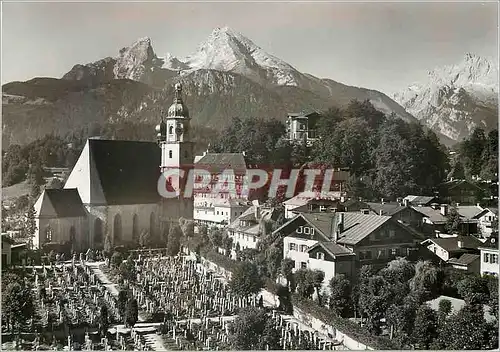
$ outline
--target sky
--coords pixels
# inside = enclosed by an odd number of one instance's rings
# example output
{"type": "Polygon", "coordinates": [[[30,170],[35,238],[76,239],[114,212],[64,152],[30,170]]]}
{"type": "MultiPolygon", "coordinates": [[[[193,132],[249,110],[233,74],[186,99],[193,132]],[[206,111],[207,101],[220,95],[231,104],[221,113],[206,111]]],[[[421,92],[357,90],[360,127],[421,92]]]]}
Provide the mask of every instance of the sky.
{"type": "Polygon", "coordinates": [[[23,81],[36,77],[60,77],[78,63],[84,64],[109,56],[116,56],[122,47],[128,46],[141,37],[150,37],[157,56],[164,56],[167,52],[181,58],[195,52],[200,42],[206,39],[214,28],[227,26],[241,33],[268,52],[287,62],[300,71],[324,78],[329,78],[345,84],[380,90],[387,94],[391,94],[425,78],[428,71],[436,67],[459,62],[468,52],[498,60],[498,3],[430,2],[370,2],[366,3],[314,2],[224,2],[139,2],[103,3],[21,2],[2,2],[2,84],[12,81],[23,81]]]}

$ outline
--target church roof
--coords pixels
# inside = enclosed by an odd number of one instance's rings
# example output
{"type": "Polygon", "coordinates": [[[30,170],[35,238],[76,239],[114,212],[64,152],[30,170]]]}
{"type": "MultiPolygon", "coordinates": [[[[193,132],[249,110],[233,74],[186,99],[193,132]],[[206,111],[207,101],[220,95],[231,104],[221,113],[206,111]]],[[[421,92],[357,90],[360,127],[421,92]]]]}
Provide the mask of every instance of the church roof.
{"type": "Polygon", "coordinates": [[[77,189],[45,189],[44,194],[49,200],[58,218],[82,217],[86,217],[86,212],[79,194],[77,189]]]}
{"type": "Polygon", "coordinates": [[[90,139],[88,142],[93,163],[97,174],[95,180],[99,180],[107,205],[135,204],[147,204],[159,202],[160,198],[157,188],[158,181],[160,176],[160,171],[159,167],[161,158],[161,151],[156,143],[150,142],[90,139]]]}

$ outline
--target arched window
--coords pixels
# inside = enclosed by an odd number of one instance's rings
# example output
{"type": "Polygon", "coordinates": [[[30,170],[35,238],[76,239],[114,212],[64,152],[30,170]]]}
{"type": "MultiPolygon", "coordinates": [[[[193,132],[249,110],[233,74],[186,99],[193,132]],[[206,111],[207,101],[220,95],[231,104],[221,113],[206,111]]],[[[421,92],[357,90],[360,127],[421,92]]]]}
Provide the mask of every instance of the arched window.
{"type": "Polygon", "coordinates": [[[153,211],[150,215],[150,237],[153,238],[155,237],[156,233],[156,218],[154,213],[153,211]]]}
{"type": "Polygon", "coordinates": [[[169,158],[172,158],[173,157],[173,153],[172,150],[169,150],[169,158]]]}
{"type": "Polygon", "coordinates": [[[103,243],[103,229],[102,220],[98,218],[97,218],[94,223],[94,242],[95,244],[99,244],[103,243]]]}
{"type": "Polygon", "coordinates": [[[173,134],[173,126],[171,126],[173,125],[169,126],[169,132],[167,133],[172,134],[173,134]]]}
{"type": "Polygon", "coordinates": [[[113,244],[115,244],[115,245],[121,241],[122,237],[122,226],[121,217],[118,213],[116,216],[115,214],[113,225],[113,244]]]}
{"type": "Polygon", "coordinates": [[[138,218],[137,214],[134,214],[133,219],[132,237],[132,239],[134,242],[138,242],[139,240],[139,225],[138,218]]]}

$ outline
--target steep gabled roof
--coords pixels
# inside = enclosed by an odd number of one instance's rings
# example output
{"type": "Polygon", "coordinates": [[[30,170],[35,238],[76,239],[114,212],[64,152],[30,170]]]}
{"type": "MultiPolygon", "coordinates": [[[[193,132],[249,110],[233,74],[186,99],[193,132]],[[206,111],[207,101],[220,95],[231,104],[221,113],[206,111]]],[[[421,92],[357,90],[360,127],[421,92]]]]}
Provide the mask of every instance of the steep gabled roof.
{"type": "Polygon", "coordinates": [[[160,173],[161,150],[156,143],[150,142],[89,139],[89,148],[92,160],[98,177],[92,177],[93,182],[100,182],[107,205],[133,204],[145,204],[156,203],[161,199],[157,189],[160,173]]]}
{"type": "Polygon", "coordinates": [[[243,153],[208,153],[203,156],[195,163],[197,168],[203,169],[208,171],[212,173],[220,173],[227,169],[233,170],[235,173],[239,173],[246,172],[247,168],[246,162],[243,153]]]}
{"type": "Polygon", "coordinates": [[[50,202],[56,214],[55,215],[59,218],[82,217],[86,217],[86,211],[84,207],[81,199],[77,189],[44,189],[44,195],[50,202]]]}

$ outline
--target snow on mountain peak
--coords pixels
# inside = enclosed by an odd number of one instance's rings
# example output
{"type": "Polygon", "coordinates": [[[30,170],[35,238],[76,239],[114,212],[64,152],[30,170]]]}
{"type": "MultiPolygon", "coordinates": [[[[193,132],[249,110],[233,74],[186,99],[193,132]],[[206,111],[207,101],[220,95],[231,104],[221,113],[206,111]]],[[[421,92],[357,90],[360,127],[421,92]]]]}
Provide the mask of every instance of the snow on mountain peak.
{"type": "Polygon", "coordinates": [[[408,111],[428,126],[454,140],[459,140],[468,135],[474,127],[479,125],[487,128],[491,128],[492,117],[496,115],[498,100],[498,67],[493,64],[493,60],[470,53],[466,53],[458,63],[441,67],[428,72],[427,81],[422,83],[413,84],[400,93],[394,95],[394,99],[408,111]]]}
{"type": "Polygon", "coordinates": [[[240,33],[228,27],[218,27],[213,30],[206,40],[199,45],[197,52],[187,57],[182,61],[191,71],[201,69],[211,69],[223,71],[229,71],[239,73],[256,80],[262,80],[271,81],[275,84],[280,85],[297,85],[297,79],[298,71],[285,62],[268,53],[240,33]]]}

